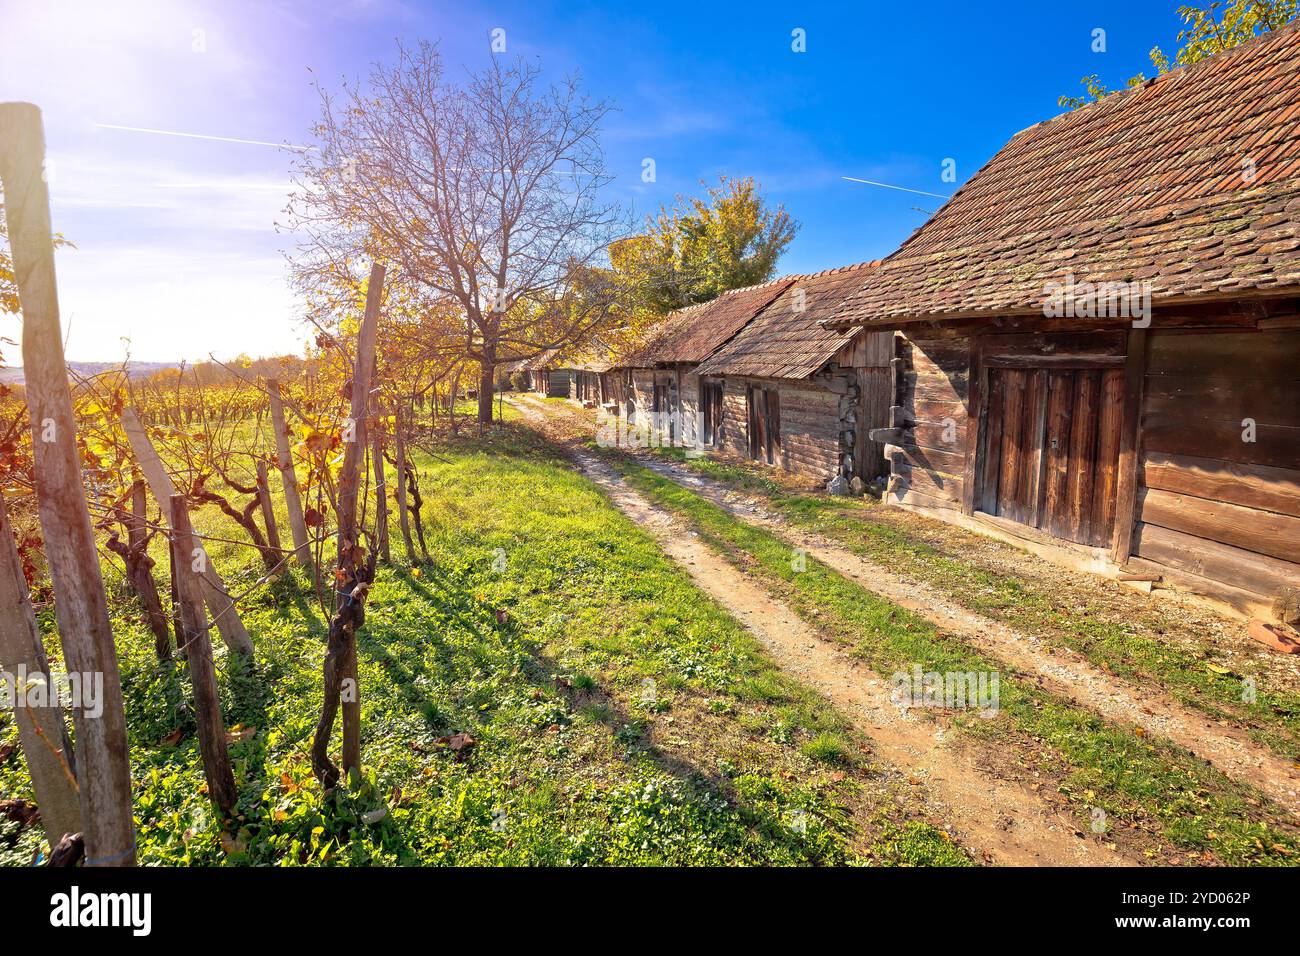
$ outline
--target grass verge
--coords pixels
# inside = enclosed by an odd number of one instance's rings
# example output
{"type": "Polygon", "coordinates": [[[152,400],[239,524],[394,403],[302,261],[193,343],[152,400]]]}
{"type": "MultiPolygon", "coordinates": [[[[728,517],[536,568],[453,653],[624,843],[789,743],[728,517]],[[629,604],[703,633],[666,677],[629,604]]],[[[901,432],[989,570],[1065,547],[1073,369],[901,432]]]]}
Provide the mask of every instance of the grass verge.
{"type": "MultiPolygon", "coordinates": [[[[528,433],[507,426],[486,438],[449,442],[421,461],[431,564],[402,562],[400,539],[394,537],[395,565],[381,570],[359,639],[364,778],[326,795],[312,779],[307,751],[319,707],[324,628],[301,571],[252,595],[242,612],[258,651],[252,665],[240,664],[217,646],[220,686],[240,799],[238,820],[218,821],[204,793],[184,665],[159,665],[137,608],[114,582],[111,596],[130,732],[140,861],[168,865],[624,865],[969,864],[968,859],[828,704],[770,665],[748,633],[705,595],[593,486],[528,433]],[[473,745],[453,750],[453,734],[469,734],[473,745]]],[[[24,770],[13,722],[0,713],[0,793],[31,800],[24,770]]],[[[44,841],[38,827],[0,829],[0,863],[29,863],[44,841]]],[[[246,550],[212,548],[232,591],[241,592],[261,571],[246,550]]],[[[203,508],[195,522],[208,533],[235,536],[219,514],[203,508]]],[[[42,613],[42,626],[53,639],[52,614],[42,613]]]]}
{"type": "MultiPolygon", "coordinates": [[[[1147,736],[1141,729],[1113,725],[1012,675],[1001,673],[1001,719],[958,718],[951,723],[967,737],[1003,754],[1017,752],[1036,761],[1038,771],[1056,774],[1060,788],[1081,820],[1092,821],[1096,809],[1104,812],[1112,827],[1147,830],[1184,854],[1214,858],[1226,863],[1293,864],[1298,858],[1300,842],[1285,813],[1250,788],[1235,783],[1184,750],[1147,736]]],[[[856,654],[886,677],[919,663],[924,671],[973,672],[1002,671],[999,662],[810,558],[802,571],[796,571],[790,546],[768,531],[746,524],[710,502],[622,454],[606,452],[607,458],[641,494],[685,517],[706,542],[758,577],[818,629],[852,645],[856,654]]]]}

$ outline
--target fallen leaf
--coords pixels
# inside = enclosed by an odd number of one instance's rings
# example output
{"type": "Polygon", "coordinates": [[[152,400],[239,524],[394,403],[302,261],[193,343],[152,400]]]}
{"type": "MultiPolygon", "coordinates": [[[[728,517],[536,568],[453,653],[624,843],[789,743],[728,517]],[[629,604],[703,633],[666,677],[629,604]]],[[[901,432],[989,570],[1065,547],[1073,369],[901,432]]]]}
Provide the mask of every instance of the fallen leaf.
{"type": "Polygon", "coordinates": [[[246,849],[246,841],[242,836],[238,837],[233,836],[226,831],[222,831],[220,835],[220,843],[224,852],[228,855],[232,855],[238,853],[243,853],[246,849]]]}
{"type": "Polygon", "coordinates": [[[250,739],[256,735],[256,728],[245,727],[241,724],[227,730],[226,735],[227,744],[242,742],[250,739]]]}
{"type": "Polygon", "coordinates": [[[461,732],[435,739],[435,744],[448,748],[454,753],[458,761],[465,759],[471,750],[477,743],[476,739],[468,733],[461,732]]]}

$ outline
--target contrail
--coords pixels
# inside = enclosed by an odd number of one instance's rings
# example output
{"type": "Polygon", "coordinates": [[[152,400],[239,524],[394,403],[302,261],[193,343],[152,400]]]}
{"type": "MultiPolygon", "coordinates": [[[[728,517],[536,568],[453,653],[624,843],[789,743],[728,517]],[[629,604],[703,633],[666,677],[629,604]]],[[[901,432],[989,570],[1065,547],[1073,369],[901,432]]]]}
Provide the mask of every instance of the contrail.
{"type": "Polygon", "coordinates": [[[149,128],[145,128],[103,123],[94,123],[97,128],[198,139],[203,140],[275,147],[301,151],[309,151],[318,150],[316,146],[305,146],[237,138],[149,128]]]}
{"type": "Polygon", "coordinates": [[[868,180],[847,176],[841,176],[842,179],[854,182],[866,184],[933,197],[948,200],[950,196],[903,187],[875,181],[868,180]]]}

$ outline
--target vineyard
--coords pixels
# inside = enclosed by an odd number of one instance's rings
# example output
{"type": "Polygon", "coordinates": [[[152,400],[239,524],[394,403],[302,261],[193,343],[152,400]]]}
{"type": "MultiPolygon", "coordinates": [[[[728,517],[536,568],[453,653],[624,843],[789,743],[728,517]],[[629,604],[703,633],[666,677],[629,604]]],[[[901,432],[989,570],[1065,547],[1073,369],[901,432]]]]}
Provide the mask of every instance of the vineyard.
{"type": "Polygon", "coordinates": [[[5,106],[3,175],[16,300],[23,306],[23,381],[0,392],[0,637],[9,707],[0,714],[0,863],[55,866],[508,863],[965,863],[968,859],[922,805],[857,761],[855,733],[831,707],[774,668],[744,629],[689,584],[680,569],[500,400],[489,425],[464,356],[429,331],[442,314],[413,313],[381,264],[334,300],[338,319],[313,318],[314,340],[304,358],[204,363],[136,377],[128,366],[81,376],[63,363],[38,115],[30,106],[5,106]],[[649,720],[663,714],[674,732],[651,741],[649,720]]]}
{"type": "MultiPolygon", "coordinates": [[[[1292,74],[1300,59],[1295,0],[1245,0],[1179,9],[1178,47],[1145,47],[1155,71],[1111,93],[1094,72],[1043,121],[1019,70],[984,112],[1018,130],[990,157],[989,116],[924,113],[970,75],[947,51],[929,67],[944,86],[880,79],[885,47],[817,60],[848,32],[719,18],[709,54],[669,16],[601,21],[531,11],[510,29],[445,16],[450,43],[406,38],[421,4],[333,3],[298,17],[292,1],[243,10],[244,42],[296,31],[342,41],[286,93],[287,48],[242,60],[228,34],[166,15],[70,22],[23,14],[32,33],[79,35],[105,85],[191,32],[191,49],[148,78],[174,109],[126,92],[89,124],[54,83],[48,103],[0,102],[0,867],[7,913],[58,929],[111,928],[147,937],[157,925],[193,940],[206,930],[199,903],[219,900],[233,926],[246,900],[280,918],[301,891],[309,932],[373,931],[373,909],[467,923],[468,901],[511,913],[527,897],[591,937],[575,914],[715,905],[712,885],[658,901],[611,879],[609,905],[558,911],[555,888],[588,868],[706,868],[670,877],[714,881],[718,868],[837,869],[772,876],[785,916],[814,879],[837,879],[887,918],[1002,929],[1237,928],[1285,905],[1284,869],[1300,865],[1300,113],[1292,74]],[[539,64],[568,28],[640,115],[588,93],[579,70],[552,79],[539,64]],[[512,896],[487,882],[521,874],[403,874],[405,868],[567,868],[512,896]],[[356,56],[400,19],[401,37],[358,74],[356,56]],[[821,225],[809,244],[785,202],[821,225]],[[731,157],[778,185],[716,165],[731,157]]],[[[863,36],[919,30],[898,10],[862,13],[863,36]]],[[[1074,23],[1055,24],[1064,36],[1043,62],[1085,63],[1074,23]]]]}

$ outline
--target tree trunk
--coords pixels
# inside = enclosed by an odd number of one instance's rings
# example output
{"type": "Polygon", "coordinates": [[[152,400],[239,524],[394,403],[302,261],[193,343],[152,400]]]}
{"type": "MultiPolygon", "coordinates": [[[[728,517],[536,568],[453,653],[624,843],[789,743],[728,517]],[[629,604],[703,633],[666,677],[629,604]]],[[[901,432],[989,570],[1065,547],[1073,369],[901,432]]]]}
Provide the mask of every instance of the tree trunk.
{"type": "Polygon", "coordinates": [[[238,799],[229,757],[213,662],[211,639],[205,614],[201,570],[195,570],[195,561],[206,567],[206,555],[194,536],[184,496],[175,493],[169,500],[174,553],[176,562],[180,610],[184,630],[201,756],[210,797],[223,813],[231,815],[238,799]]]}
{"type": "MultiPolygon", "coordinates": [[[[170,516],[170,499],[176,492],[157,452],[133,410],[125,407],[122,413],[121,422],[137,461],[163,514],[170,516]]],[[[205,600],[222,638],[232,651],[251,655],[254,651],[252,641],[241,621],[219,573],[209,560],[203,575],[205,600]]]]}
{"type": "Polygon", "coordinates": [[[95,719],[82,708],[74,709],[81,816],[84,823],[87,865],[128,866],[135,864],[135,837],[132,810],[130,761],[118,665],[92,524],[85,498],[59,318],[48,191],[43,175],[44,143],[39,109],[30,104],[13,103],[0,106],[0,181],[3,185],[14,272],[23,314],[22,349],[26,398],[31,420],[36,491],[48,565],[56,597],[55,610],[68,670],[102,679],[102,713],[95,719]]]}
{"type": "Polygon", "coordinates": [[[490,425],[493,419],[494,373],[495,367],[492,359],[487,357],[480,361],[480,381],[478,393],[478,421],[480,425],[490,425]]]}
{"type": "Polygon", "coordinates": [[[384,265],[374,264],[368,285],[366,308],[358,339],[351,393],[352,441],[345,442],[344,459],[338,479],[337,515],[338,523],[338,566],[333,579],[336,593],[335,612],[331,620],[323,669],[323,702],[311,752],[313,773],[327,790],[338,783],[339,771],[329,758],[328,751],[337,712],[341,706],[343,727],[342,773],[360,772],[360,693],[357,675],[356,631],[364,621],[365,598],[373,572],[374,558],[362,565],[357,522],[357,505],[359,481],[366,450],[365,424],[369,401],[370,373],[374,365],[380,299],[385,273],[384,265]]]}
{"type": "Polygon", "coordinates": [[[299,565],[310,568],[315,579],[318,575],[311,552],[310,543],[296,477],[294,464],[288,441],[288,436],[279,383],[274,379],[267,379],[266,384],[277,452],[278,466],[281,473],[296,559],[299,565]]]}
{"type": "Polygon", "coordinates": [[[451,376],[450,387],[450,394],[448,400],[448,409],[450,429],[451,433],[454,437],[458,435],[458,425],[455,408],[459,393],[459,383],[460,369],[458,366],[453,372],[451,376]]]}
{"type": "MultiPolygon", "coordinates": [[[[59,706],[27,707],[17,700],[12,702],[21,746],[28,768],[48,843],[53,849],[64,835],[83,832],[80,803],[75,778],[73,750],[59,706]]],[[[0,669],[16,677],[22,672],[28,681],[42,675],[47,686],[52,687],[48,665],[3,497],[0,495],[0,669]]]]}

